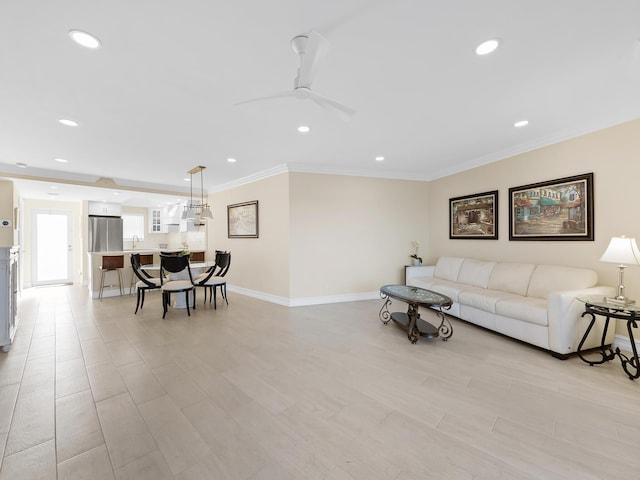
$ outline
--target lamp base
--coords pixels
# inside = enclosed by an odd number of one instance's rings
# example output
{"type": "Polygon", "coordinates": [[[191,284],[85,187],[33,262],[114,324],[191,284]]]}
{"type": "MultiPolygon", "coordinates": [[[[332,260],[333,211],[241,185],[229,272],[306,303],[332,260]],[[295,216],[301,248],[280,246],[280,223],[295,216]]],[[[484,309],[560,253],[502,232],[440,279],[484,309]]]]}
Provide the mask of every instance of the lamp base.
{"type": "Polygon", "coordinates": [[[627,297],[605,297],[604,300],[607,303],[624,306],[634,304],[636,303],[636,301],[627,297]]]}

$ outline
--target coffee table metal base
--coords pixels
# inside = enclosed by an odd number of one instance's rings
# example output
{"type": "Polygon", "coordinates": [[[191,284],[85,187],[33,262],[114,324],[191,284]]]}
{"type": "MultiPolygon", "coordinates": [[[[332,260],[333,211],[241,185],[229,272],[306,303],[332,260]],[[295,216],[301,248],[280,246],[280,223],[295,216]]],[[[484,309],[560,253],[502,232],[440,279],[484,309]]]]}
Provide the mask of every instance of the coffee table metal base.
{"type": "Polygon", "coordinates": [[[409,304],[407,313],[401,312],[388,312],[388,306],[392,303],[389,297],[382,297],[386,300],[381,309],[379,316],[381,321],[386,325],[391,319],[397,325],[407,331],[408,338],[414,345],[420,337],[435,338],[440,337],[443,341],[447,341],[453,334],[452,326],[442,311],[432,310],[440,319],[440,324],[437,326],[421,318],[419,312],[419,306],[414,304],[409,304]]]}

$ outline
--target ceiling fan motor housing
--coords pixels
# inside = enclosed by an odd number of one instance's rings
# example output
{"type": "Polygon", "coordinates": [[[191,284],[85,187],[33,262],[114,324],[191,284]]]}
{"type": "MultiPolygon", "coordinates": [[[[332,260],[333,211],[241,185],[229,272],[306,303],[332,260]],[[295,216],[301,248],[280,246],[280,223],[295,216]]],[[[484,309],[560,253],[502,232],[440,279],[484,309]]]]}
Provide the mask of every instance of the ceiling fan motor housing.
{"type": "Polygon", "coordinates": [[[309,37],[306,35],[296,35],[291,41],[291,45],[293,50],[296,54],[301,55],[305,53],[307,42],[309,37]]]}

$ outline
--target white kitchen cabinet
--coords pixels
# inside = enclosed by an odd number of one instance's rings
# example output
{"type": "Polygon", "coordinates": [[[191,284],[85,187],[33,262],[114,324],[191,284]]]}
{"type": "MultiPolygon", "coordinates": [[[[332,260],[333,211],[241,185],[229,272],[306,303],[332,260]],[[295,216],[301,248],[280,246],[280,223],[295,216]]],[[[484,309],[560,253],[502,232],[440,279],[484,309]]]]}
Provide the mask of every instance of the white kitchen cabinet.
{"type": "Polygon", "coordinates": [[[18,269],[19,247],[15,246],[13,247],[0,247],[0,345],[4,352],[8,352],[15,335],[18,324],[17,299],[18,285],[18,269]]]}
{"type": "Polygon", "coordinates": [[[165,226],[163,222],[164,218],[163,212],[161,208],[150,208],[148,213],[149,227],[148,231],[151,233],[162,233],[167,231],[165,226]]]}
{"type": "Polygon", "coordinates": [[[122,214],[122,207],[120,204],[104,202],[100,202],[88,201],[88,215],[94,215],[109,216],[120,217],[122,214]]]}

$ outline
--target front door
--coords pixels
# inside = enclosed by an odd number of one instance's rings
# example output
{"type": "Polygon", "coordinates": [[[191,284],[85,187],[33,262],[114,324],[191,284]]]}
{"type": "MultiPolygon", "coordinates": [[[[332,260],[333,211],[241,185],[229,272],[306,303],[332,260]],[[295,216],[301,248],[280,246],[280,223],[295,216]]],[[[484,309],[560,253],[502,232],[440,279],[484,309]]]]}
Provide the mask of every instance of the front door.
{"type": "Polygon", "coordinates": [[[32,219],[32,284],[36,286],[69,283],[73,283],[72,268],[73,263],[72,252],[72,212],[63,210],[33,210],[32,219]]]}

